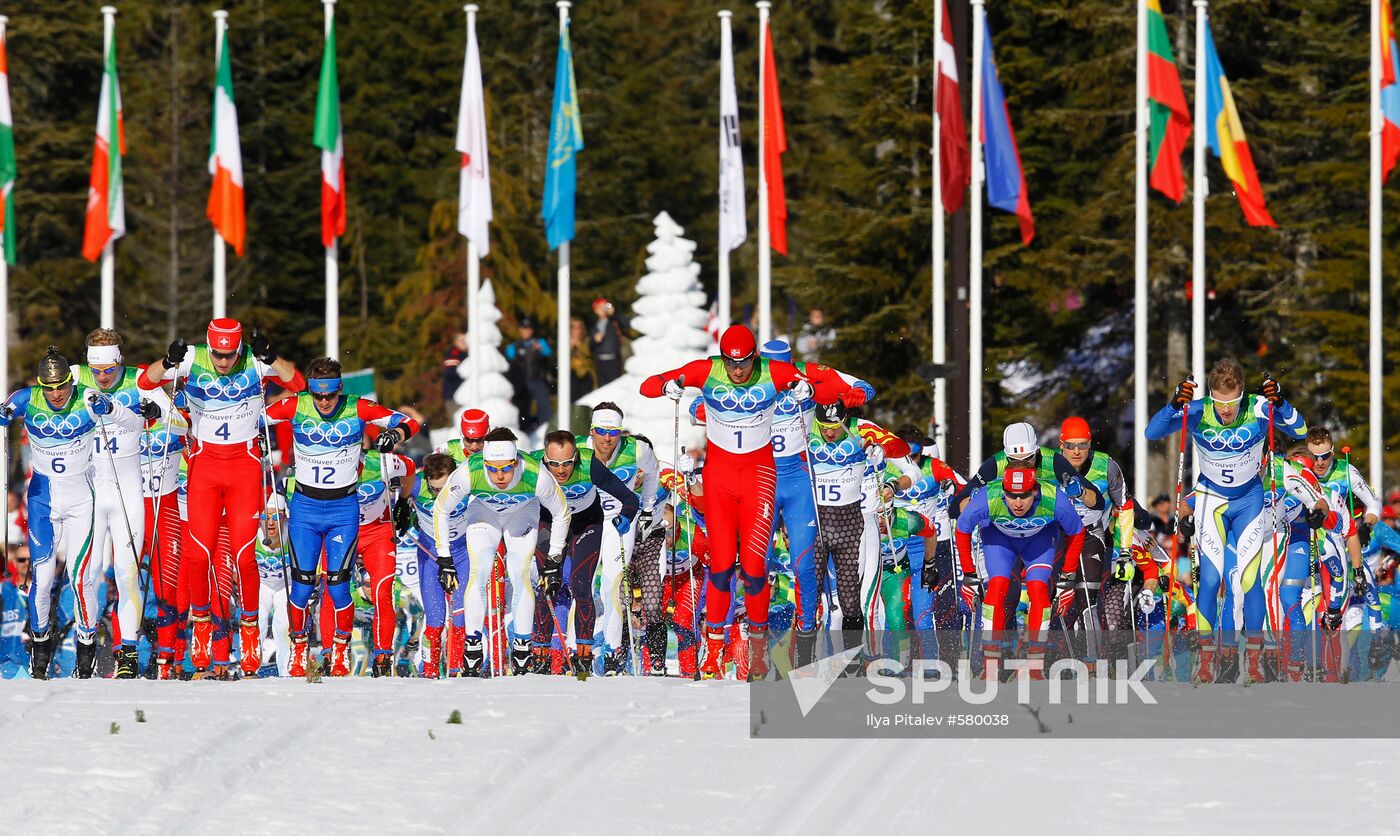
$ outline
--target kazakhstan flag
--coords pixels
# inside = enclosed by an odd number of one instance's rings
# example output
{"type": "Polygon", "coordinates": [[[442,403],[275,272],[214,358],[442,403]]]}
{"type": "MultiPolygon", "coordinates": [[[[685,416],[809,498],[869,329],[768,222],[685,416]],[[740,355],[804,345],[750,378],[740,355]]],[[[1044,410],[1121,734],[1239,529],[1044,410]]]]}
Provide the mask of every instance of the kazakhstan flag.
{"type": "Polygon", "coordinates": [[[551,251],[574,238],[576,176],[575,155],[584,148],[576,85],[573,70],[569,26],[567,22],[559,38],[542,216],[546,225],[547,239],[551,251]]]}

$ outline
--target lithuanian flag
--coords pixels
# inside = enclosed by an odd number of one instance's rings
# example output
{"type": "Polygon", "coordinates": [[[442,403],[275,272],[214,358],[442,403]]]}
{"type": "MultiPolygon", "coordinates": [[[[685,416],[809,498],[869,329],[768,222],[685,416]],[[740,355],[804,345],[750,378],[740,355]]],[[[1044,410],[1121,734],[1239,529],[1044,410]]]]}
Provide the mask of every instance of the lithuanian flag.
{"type": "Polygon", "coordinates": [[[1146,0],[1148,15],[1148,68],[1150,185],[1179,204],[1184,197],[1185,185],[1181,161],[1191,129],[1191,118],[1171,48],[1169,35],[1162,14],[1160,0],[1146,0]]]}

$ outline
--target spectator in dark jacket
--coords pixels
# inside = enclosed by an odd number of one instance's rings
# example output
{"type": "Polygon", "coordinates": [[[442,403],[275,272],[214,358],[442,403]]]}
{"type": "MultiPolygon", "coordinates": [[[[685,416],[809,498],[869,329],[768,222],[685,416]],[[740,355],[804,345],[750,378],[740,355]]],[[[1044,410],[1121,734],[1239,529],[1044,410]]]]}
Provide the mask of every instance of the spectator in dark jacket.
{"type": "Polygon", "coordinates": [[[552,394],[550,380],[553,352],[547,341],[535,335],[533,321],[527,317],[521,317],[518,327],[519,338],[507,346],[504,353],[510,364],[510,377],[515,389],[515,401],[520,411],[520,426],[528,435],[549,419],[552,394]]]}
{"type": "Polygon", "coordinates": [[[593,353],[598,387],[604,386],[622,375],[622,352],[624,333],[631,328],[626,319],[617,313],[613,305],[605,299],[599,298],[593,301],[593,310],[597,318],[592,335],[593,353]]]}

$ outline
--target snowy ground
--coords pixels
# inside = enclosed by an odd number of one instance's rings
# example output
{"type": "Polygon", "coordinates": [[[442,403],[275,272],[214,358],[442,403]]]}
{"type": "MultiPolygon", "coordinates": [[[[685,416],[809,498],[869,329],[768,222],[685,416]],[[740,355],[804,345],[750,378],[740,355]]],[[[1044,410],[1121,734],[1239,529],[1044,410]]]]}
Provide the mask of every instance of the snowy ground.
{"type": "Polygon", "coordinates": [[[1400,833],[1400,794],[1394,788],[1400,745],[1395,741],[797,740],[750,740],[746,685],[678,680],[531,677],[490,681],[355,680],[162,683],[102,681],[0,682],[0,833],[190,833],[233,824],[241,833],[326,832],[728,833],[1005,832],[1026,825],[1036,833],[1153,832],[1315,832],[1400,833]],[[453,709],[462,711],[463,725],[445,724],[453,709]]]}

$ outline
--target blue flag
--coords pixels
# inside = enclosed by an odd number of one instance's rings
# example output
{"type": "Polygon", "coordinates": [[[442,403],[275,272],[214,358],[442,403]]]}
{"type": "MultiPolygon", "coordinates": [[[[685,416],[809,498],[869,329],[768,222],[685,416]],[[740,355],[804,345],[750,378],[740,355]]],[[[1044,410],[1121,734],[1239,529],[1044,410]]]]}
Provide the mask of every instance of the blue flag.
{"type": "Polygon", "coordinates": [[[988,203],[993,207],[1016,214],[1020,222],[1023,244],[1029,245],[1034,236],[1034,222],[1029,203],[1028,189],[1002,86],[999,81],[993,53],[991,33],[984,20],[984,40],[982,70],[982,121],[980,132],[985,151],[985,168],[988,203]]]}
{"type": "Polygon", "coordinates": [[[573,70],[569,28],[567,22],[560,36],[557,60],[542,212],[551,251],[574,238],[576,177],[575,154],[584,148],[576,85],[573,70]]]}

